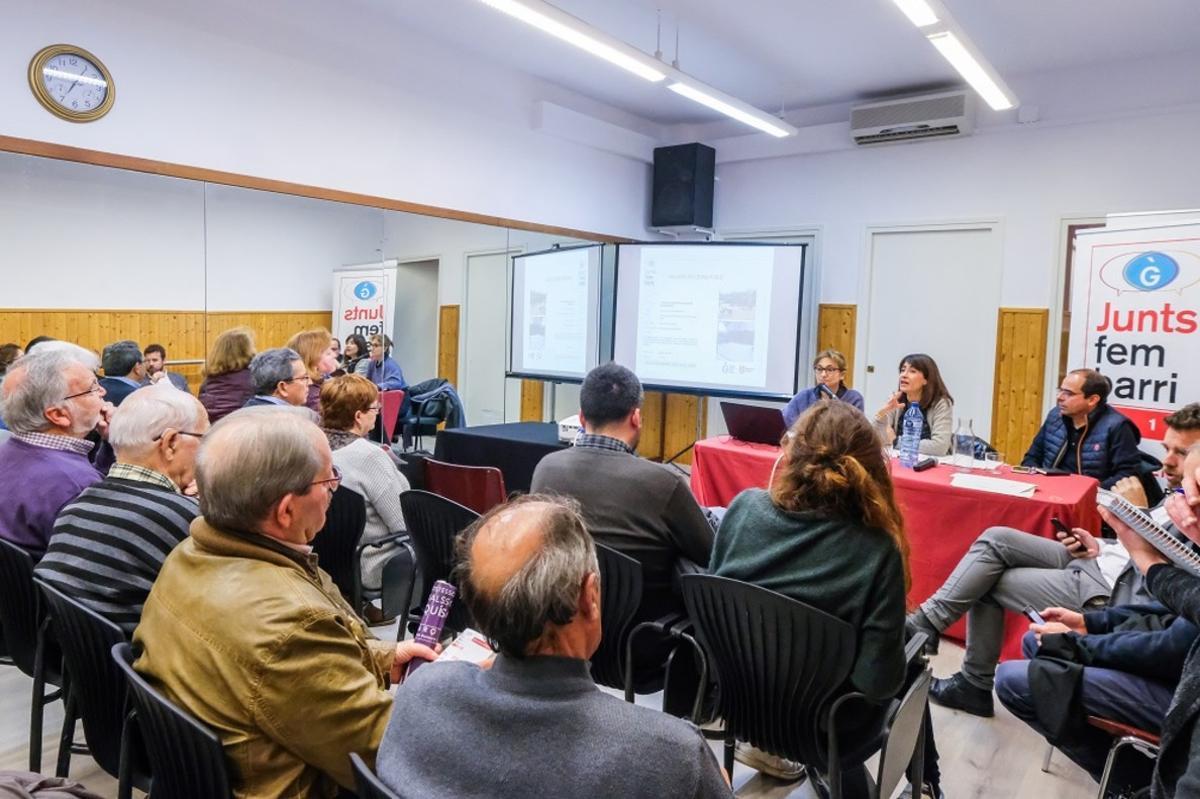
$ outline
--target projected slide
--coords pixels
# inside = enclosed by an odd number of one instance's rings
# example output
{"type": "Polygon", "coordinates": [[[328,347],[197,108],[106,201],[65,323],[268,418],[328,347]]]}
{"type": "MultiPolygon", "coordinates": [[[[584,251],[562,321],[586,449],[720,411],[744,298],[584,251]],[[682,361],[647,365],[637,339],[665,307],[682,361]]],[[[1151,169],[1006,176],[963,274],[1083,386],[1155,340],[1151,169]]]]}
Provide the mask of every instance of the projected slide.
{"type": "Polygon", "coordinates": [[[797,338],[803,247],[731,245],[642,245],[620,246],[614,341],[614,359],[633,368],[646,384],[669,388],[709,389],[748,396],[792,396],[796,374],[797,338]]]}
{"type": "Polygon", "coordinates": [[[599,246],[563,249],[515,257],[512,303],[512,373],[580,379],[597,363],[598,338],[599,246]]]}

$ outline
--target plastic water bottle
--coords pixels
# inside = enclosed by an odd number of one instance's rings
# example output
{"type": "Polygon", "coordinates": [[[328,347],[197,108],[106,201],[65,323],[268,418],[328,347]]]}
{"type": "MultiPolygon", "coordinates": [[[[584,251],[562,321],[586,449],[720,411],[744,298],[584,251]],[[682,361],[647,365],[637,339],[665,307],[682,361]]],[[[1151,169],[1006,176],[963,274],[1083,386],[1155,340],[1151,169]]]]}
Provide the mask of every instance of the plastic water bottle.
{"type": "Polygon", "coordinates": [[[965,428],[959,418],[953,438],[954,446],[954,458],[956,467],[961,471],[969,470],[972,466],[974,461],[974,438],[970,421],[965,428]]]}
{"type": "Polygon", "coordinates": [[[923,415],[917,402],[911,402],[903,417],[899,451],[899,458],[901,465],[907,468],[912,468],[919,459],[919,444],[924,422],[923,415]]]}

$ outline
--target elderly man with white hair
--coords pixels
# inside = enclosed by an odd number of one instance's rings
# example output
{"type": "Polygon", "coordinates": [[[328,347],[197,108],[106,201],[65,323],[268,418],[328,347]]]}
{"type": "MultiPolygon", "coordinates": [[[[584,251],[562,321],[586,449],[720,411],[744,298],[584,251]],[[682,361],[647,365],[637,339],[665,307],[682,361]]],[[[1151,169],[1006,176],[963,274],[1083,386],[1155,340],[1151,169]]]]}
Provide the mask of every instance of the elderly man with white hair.
{"type": "Polygon", "coordinates": [[[142,607],[165,558],[188,535],[191,522],[198,514],[197,502],[181,493],[193,482],[195,457],[208,426],[207,412],[197,399],[164,382],[135,391],[114,413],[107,437],[117,457],[106,478],[84,490],[76,499],[65,506],[55,522],[48,550],[36,568],[36,575],[115,623],[131,636],[141,616],[142,607]]]}
{"type": "Polygon", "coordinates": [[[54,521],[64,505],[102,477],[88,457],[94,445],[86,437],[95,430],[105,433],[112,406],[104,400],[105,391],[94,374],[99,364],[95,354],[67,342],[57,342],[44,345],[14,362],[0,388],[0,413],[13,436],[0,445],[0,537],[25,549],[37,560],[46,550],[54,521]]]}

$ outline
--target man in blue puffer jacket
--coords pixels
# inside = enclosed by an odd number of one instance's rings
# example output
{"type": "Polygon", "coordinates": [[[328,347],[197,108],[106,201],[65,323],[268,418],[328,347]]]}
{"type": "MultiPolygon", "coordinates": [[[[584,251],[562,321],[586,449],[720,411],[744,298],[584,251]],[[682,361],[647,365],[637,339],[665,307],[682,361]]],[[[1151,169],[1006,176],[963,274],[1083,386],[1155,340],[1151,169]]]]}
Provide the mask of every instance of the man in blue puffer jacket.
{"type": "Polygon", "coordinates": [[[1106,404],[1111,385],[1101,373],[1093,369],[1077,369],[1067,374],[1058,390],[1056,408],[1051,410],[1022,461],[1022,465],[1047,469],[1056,468],[1097,478],[1103,488],[1109,489],[1121,478],[1139,474],[1141,459],[1138,447],[1140,434],[1133,422],[1106,404]]]}

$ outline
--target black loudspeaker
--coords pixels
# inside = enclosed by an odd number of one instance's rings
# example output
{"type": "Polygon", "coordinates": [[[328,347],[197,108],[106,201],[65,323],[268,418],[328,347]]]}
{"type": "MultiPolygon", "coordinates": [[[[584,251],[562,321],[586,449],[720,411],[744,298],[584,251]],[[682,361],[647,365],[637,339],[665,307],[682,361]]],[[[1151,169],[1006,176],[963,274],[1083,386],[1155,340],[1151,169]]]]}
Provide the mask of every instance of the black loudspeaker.
{"type": "Polygon", "coordinates": [[[666,147],[655,148],[651,224],[652,228],[683,226],[713,228],[713,216],[715,149],[699,143],[691,143],[666,147]]]}

